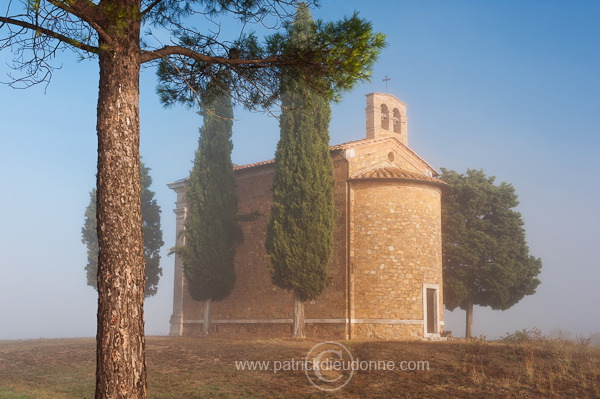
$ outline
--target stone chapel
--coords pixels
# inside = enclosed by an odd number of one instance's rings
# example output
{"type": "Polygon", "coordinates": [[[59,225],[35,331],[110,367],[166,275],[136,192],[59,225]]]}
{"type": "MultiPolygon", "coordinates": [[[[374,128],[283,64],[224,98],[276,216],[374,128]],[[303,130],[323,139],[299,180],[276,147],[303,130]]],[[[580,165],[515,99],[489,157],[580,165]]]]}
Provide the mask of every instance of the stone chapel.
{"type": "MultiPolygon", "coordinates": [[[[445,184],[436,178],[436,170],[409,148],[406,104],[389,94],[371,93],[366,96],[366,139],[331,146],[336,183],[334,193],[338,215],[333,256],[329,265],[330,284],[321,296],[305,305],[306,336],[333,339],[437,339],[443,333],[441,199],[445,184]]],[[[212,328],[215,335],[242,334],[265,337],[288,337],[291,331],[293,294],[272,285],[268,269],[269,260],[264,246],[272,199],[273,159],[261,162],[235,167],[235,172],[240,215],[258,211],[260,215],[256,220],[242,223],[244,242],[237,248],[235,262],[236,284],[229,298],[212,304],[212,328]]],[[[176,256],[173,311],[170,321],[170,335],[198,335],[202,329],[204,304],[193,300],[189,295],[181,260],[176,256]]],[[[183,229],[187,211],[185,194],[189,181],[185,179],[168,184],[177,194],[176,210],[177,232],[183,229]]]]}

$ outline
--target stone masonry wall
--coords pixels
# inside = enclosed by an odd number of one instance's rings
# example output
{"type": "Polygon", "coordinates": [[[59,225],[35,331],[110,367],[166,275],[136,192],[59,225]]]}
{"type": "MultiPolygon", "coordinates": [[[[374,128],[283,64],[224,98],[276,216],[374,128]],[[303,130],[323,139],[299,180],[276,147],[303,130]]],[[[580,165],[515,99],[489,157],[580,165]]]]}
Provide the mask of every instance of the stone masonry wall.
{"type": "Polygon", "coordinates": [[[364,321],[352,325],[352,336],[358,338],[394,339],[423,337],[423,284],[439,284],[439,320],[442,320],[443,310],[442,306],[441,211],[441,188],[431,185],[387,179],[372,180],[352,180],[352,187],[351,260],[354,277],[352,283],[352,318],[364,321]],[[362,319],[381,319],[372,323],[362,319]],[[396,324],[386,324],[384,320],[393,320],[396,324]]]}
{"type": "Polygon", "coordinates": [[[395,166],[406,171],[418,173],[428,176],[432,176],[435,172],[432,168],[421,160],[409,149],[390,138],[390,139],[370,143],[367,145],[358,145],[351,149],[350,154],[346,153],[351,161],[349,175],[352,177],[358,173],[363,172],[376,167],[389,166],[395,166]]]}

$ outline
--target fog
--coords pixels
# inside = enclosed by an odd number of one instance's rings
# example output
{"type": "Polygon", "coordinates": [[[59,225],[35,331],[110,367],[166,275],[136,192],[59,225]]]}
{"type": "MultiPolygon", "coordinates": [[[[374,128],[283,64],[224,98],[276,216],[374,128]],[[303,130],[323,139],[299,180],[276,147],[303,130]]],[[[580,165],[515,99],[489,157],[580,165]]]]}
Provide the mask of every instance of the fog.
{"type": "MultiPolygon", "coordinates": [[[[474,334],[492,339],[525,328],[539,327],[544,333],[561,330],[585,337],[600,331],[598,312],[600,269],[596,251],[599,244],[600,184],[593,174],[600,168],[600,74],[600,27],[595,18],[600,12],[599,2],[409,2],[385,2],[372,9],[355,1],[327,2],[314,15],[330,20],[359,9],[362,17],[372,20],[375,29],[387,34],[389,43],[374,71],[372,82],[361,85],[332,107],[331,144],[364,138],[365,93],[386,91],[382,79],[389,75],[388,91],[408,104],[409,146],[433,166],[463,171],[474,167],[516,186],[531,254],[542,258],[543,266],[537,293],[504,312],[475,307],[474,334]]],[[[59,54],[61,66],[49,86],[17,91],[0,85],[0,185],[2,192],[0,199],[0,339],[16,339],[95,336],[96,292],[85,284],[86,253],[80,237],[84,214],[95,179],[96,155],[95,118],[98,72],[95,62],[78,62],[73,54],[59,54]]],[[[195,112],[176,107],[165,111],[157,100],[153,70],[143,71],[141,101],[142,154],[154,182],[152,188],[161,207],[164,242],[161,263],[163,273],[157,295],[145,301],[146,332],[150,335],[167,335],[172,304],[173,258],[166,254],[175,241],[174,193],[165,185],[188,175],[202,122],[195,112]]],[[[268,115],[247,113],[235,110],[233,163],[244,164],[272,158],[279,134],[277,121],[268,115]]],[[[464,311],[445,312],[446,328],[458,336],[464,335],[464,311]]],[[[5,52],[0,53],[1,73],[10,72],[5,64],[12,56],[5,52]]]]}

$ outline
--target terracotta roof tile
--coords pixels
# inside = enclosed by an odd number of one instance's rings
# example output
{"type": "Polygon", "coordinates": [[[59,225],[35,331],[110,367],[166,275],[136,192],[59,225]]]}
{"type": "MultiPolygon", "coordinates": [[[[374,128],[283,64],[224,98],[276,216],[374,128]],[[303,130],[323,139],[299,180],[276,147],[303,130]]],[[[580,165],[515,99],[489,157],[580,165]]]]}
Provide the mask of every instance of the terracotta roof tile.
{"type": "Polygon", "coordinates": [[[423,175],[419,173],[411,172],[399,168],[389,167],[383,167],[364,172],[359,174],[351,178],[352,180],[357,179],[393,179],[414,180],[425,181],[440,184],[446,185],[446,183],[436,178],[423,175]]]}
{"type": "MultiPolygon", "coordinates": [[[[391,137],[381,137],[383,138],[369,139],[361,139],[357,140],[330,146],[330,151],[334,151],[358,146],[368,144],[380,142],[388,140],[393,140],[397,141],[424,162],[428,166],[433,170],[435,170],[415,153],[409,148],[405,146],[395,138],[391,137]]],[[[235,165],[233,170],[241,170],[270,164],[274,163],[274,159],[243,165],[235,165]]]]}
{"type": "MultiPolygon", "coordinates": [[[[332,146],[330,146],[330,151],[348,148],[348,147],[352,147],[357,145],[370,143],[382,141],[389,138],[387,137],[383,138],[373,139],[362,139],[332,146]]],[[[241,165],[234,165],[234,171],[242,170],[274,163],[274,159],[272,159],[263,161],[249,164],[241,165]]]]}
{"type": "Polygon", "coordinates": [[[373,143],[384,141],[389,139],[393,137],[381,137],[383,138],[369,139],[361,139],[357,140],[330,146],[331,151],[340,149],[344,149],[350,147],[354,147],[358,145],[368,144],[373,143]]]}
{"type": "MultiPolygon", "coordinates": [[[[427,162],[421,159],[416,153],[393,137],[381,137],[383,138],[369,139],[362,139],[339,144],[338,145],[330,146],[330,151],[332,151],[354,147],[360,145],[368,144],[390,140],[395,140],[416,156],[436,173],[434,168],[430,166],[427,162]]],[[[234,165],[234,171],[238,171],[271,164],[275,163],[273,159],[242,165],[234,165]]],[[[420,176],[423,178],[393,177],[396,178],[404,178],[416,180],[426,180],[431,179],[430,181],[440,182],[439,180],[422,175],[415,174],[415,176],[420,176]]],[[[363,177],[354,177],[357,178],[384,178],[388,176],[383,176],[363,177]]],[[[393,169],[391,168],[381,168],[384,169],[393,169]]],[[[409,173],[411,172],[403,171],[405,173],[409,173]]],[[[371,173],[374,171],[366,172],[367,173],[371,173]]]]}
{"type": "Polygon", "coordinates": [[[242,170],[259,166],[266,165],[274,163],[274,159],[269,159],[271,160],[267,160],[259,162],[243,165],[235,165],[233,169],[234,169],[234,171],[242,170]]]}

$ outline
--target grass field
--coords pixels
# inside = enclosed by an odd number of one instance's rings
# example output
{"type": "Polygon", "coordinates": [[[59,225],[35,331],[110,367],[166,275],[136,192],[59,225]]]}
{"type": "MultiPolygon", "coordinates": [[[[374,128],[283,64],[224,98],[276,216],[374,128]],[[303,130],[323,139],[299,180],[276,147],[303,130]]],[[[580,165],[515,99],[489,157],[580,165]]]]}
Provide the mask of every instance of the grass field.
{"type": "MultiPolygon", "coordinates": [[[[312,386],[303,370],[273,370],[275,365],[281,368],[291,364],[290,360],[302,360],[313,346],[320,342],[315,340],[229,340],[213,338],[191,338],[147,337],[148,388],[149,399],[171,398],[184,399],[207,398],[480,398],[600,398],[600,349],[581,343],[558,340],[543,340],[520,343],[502,343],[482,341],[420,342],[377,342],[351,341],[343,342],[354,358],[373,365],[385,361],[399,366],[403,360],[406,366],[428,365],[429,370],[373,369],[356,371],[345,387],[335,391],[324,391],[312,386]],[[269,361],[269,370],[239,370],[235,361],[269,361]]],[[[0,399],[27,399],[94,398],[95,340],[85,338],[17,341],[0,341],[0,399]]],[[[337,377],[350,376],[348,370],[337,377]]]]}

